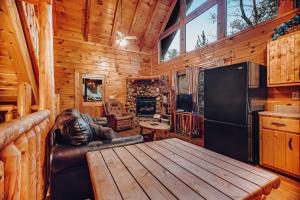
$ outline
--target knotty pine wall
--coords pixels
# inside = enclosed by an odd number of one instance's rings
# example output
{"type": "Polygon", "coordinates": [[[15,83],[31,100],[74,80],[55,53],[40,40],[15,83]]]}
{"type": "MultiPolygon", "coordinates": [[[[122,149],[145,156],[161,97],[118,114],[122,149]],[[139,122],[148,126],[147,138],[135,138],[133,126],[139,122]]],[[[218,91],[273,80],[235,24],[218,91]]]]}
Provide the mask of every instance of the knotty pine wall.
{"type": "MultiPolygon", "coordinates": [[[[202,68],[232,64],[246,61],[250,61],[261,64],[267,65],[267,42],[271,40],[271,36],[274,28],[295,15],[295,11],[293,11],[269,21],[261,24],[251,29],[246,30],[230,37],[221,40],[209,45],[209,46],[181,55],[169,61],[161,63],[158,62],[158,53],[155,53],[152,58],[152,70],[154,75],[168,75],[171,84],[172,71],[174,70],[179,71],[189,66],[197,66],[202,68]]],[[[288,103],[293,104],[300,105],[299,100],[292,100],[292,91],[300,91],[300,87],[285,87],[283,88],[269,88],[269,97],[268,101],[269,105],[276,103],[284,104],[288,103]]],[[[273,106],[267,106],[270,108],[273,106]]]]}
{"type": "Polygon", "coordinates": [[[126,92],[126,77],[130,75],[147,75],[151,66],[151,56],[143,53],[123,50],[117,50],[113,48],[80,41],[78,41],[55,38],[54,43],[55,65],[55,83],[56,93],[60,93],[60,98],[61,110],[75,107],[75,71],[78,70],[79,72],[84,74],[105,75],[105,97],[107,100],[110,95],[114,96],[119,100],[125,104],[126,92]],[[100,66],[103,61],[108,63],[107,67],[100,66]]]}

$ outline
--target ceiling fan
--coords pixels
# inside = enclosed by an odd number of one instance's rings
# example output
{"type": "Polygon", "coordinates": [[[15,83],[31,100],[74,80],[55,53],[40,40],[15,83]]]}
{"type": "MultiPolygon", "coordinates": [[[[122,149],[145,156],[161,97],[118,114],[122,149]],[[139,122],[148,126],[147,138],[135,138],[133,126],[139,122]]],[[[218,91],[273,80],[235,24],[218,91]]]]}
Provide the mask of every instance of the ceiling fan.
{"type": "MultiPolygon", "coordinates": [[[[137,40],[137,37],[135,36],[126,36],[123,32],[119,31],[117,31],[116,39],[115,43],[120,46],[125,46],[127,45],[129,41],[127,40],[137,40]]],[[[122,29],[122,0],[120,0],[121,12],[121,28],[119,29],[122,29]]]]}

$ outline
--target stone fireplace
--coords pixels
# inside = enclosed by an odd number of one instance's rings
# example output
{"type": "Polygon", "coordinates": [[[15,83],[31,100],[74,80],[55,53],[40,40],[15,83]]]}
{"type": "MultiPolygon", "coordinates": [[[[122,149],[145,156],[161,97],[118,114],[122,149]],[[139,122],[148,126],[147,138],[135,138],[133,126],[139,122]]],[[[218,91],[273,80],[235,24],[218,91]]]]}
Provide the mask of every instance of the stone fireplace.
{"type": "Polygon", "coordinates": [[[144,97],[138,96],[136,99],[136,116],[141,117],[152,117],[155,113],[156,115],[156,98],[154,97],[144,97]]]}
{"type": "Polygon", "coordinates": [[[155,114],[157,113],[161,113],[162,105],[162,98],[161,89],[162,85],[164,85],[160,79],[150,80],[152,79],[146,80],[140,80],[130,79],[131,78],[127,79],[126,90],[126,106],[127,110],[133,114],[138,117],[151,117],[155,114]]]}

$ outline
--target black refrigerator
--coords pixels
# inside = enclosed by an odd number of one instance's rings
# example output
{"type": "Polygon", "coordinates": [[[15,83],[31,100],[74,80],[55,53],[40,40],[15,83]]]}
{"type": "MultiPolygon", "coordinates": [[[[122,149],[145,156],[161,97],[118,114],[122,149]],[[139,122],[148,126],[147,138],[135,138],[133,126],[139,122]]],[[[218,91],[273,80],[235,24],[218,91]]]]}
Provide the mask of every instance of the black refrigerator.
{"type": "Polygon", "coordinates": [[[258,112],[264,110],[267,96],[266,83],[266,67],[253,63],[246,62],[227,66],[208,69],[204,71],[204,147],[211,150],[241,161],[248,163],[257,164],[259,159],[259,121],[258,112]]]}

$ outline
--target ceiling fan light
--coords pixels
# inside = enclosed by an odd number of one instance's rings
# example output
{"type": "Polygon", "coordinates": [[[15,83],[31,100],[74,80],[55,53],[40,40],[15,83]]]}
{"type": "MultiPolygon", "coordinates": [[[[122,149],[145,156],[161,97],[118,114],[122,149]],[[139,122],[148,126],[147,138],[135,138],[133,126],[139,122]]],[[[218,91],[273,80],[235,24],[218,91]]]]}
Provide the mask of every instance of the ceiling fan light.
{"type": "Polygon", "coordinates": [[[127,46],[128,42],[127,40],[123,38],[123,39],[120,40],[120,44],[118,44],[122,47],[127,46]]]}

